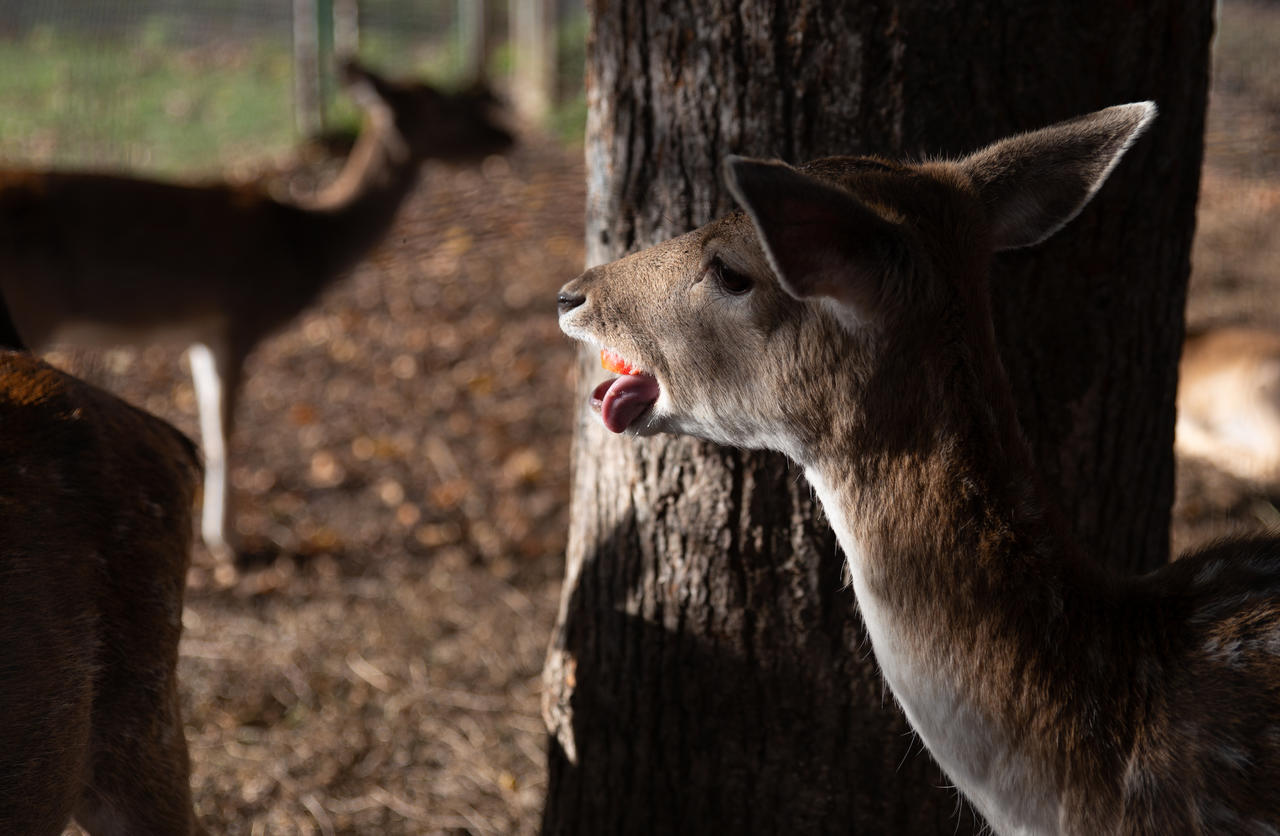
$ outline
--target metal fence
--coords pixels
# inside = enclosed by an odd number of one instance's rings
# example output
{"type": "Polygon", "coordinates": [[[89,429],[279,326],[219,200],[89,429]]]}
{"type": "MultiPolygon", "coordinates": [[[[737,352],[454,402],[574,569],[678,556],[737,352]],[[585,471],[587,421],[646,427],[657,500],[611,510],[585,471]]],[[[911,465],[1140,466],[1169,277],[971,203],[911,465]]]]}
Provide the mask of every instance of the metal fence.
{"type": "Polygon", "coordinates": [[[197,176],[230,169],[285,152],[303,135],[355,117],[334,90],[332,54],[357,48],[361,57],[393,75],[414,75],[451,85],[481,74],[498,83],[528,116],[541,117],[561,100],[580,95],[583,0],[254,0],[0,0],[0,164],[135,170],[197,176]]]}

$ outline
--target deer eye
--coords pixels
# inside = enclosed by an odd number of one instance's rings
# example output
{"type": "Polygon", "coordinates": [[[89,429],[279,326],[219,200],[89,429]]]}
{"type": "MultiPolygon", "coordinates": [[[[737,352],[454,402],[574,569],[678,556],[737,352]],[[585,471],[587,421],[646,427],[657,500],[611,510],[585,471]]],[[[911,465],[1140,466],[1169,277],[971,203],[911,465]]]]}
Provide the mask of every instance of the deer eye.
{"type": "Polygon", "coordinates": [[[714,258],[707,267],[707,271],[714,279],[720,288],[731,295],[744,295],[753,288],[753,280],[748,276],[730,268],[719,258],[714,258]]]}

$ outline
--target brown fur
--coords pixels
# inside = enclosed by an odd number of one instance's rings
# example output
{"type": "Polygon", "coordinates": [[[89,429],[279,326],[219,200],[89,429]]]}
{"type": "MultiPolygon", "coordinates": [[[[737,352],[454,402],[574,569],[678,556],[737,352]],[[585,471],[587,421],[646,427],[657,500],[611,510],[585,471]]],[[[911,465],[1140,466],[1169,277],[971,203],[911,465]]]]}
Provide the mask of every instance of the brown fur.
{"type": "Polygon", "coordinates": [[[199,832],[190,801],[187,754],[176,692],[176,666],[199,465],[193,445],[172,426],[21,353],[0,351],[0,833],[58,835],[72,816],[92,834],[185,834],[199,832]]]}
{"type": "Polygon", "coordinates": [[[1176,448],[1180,454],[1200,458],[1242,479],[1272,488],[1280,484],[1280,334],[1256,328],[1221,327],[1190,335],[1185,342],[1180,367],[1176,448]]]}
{"type": "Polygon", "coordinates": [[[1000,788],[994,796],[972,798],[998,831],[1082,834],[1268,833],[1280,817],[1280,542],[1226,545],[1138,579],[1111,576],[1083,555],[1038,484],[995,345],[986,275],[992,249],[1040,241],[1076,213],[1147,118],[1131,105],[999,144],[959,163],[896,165],[873,159],[830,158],[793,170],[747,160],[734,169],[747,215],[734,214],[664,244],[585,273],[560,291],[565,332],[612,349],[659,379],[663,397],[628,432],[685,432],[723,443],[781,450],[806,466],[847,551],[864,617],[890,627],[872,638],[889,682],[914,721],[936,707],[948,720],[921,736],[948,769],[974,771],[959,787],[1000,788]],[[738,297],[716,289],[704,267],[718,259],[753,278],[754,290],[738,297]],[[982,730],[951,743],[944,738],[954,726],[982,730]],[[887,229],[868,257],[866,229],[887,229]],[[1001,179],[1001,171],[1030,183],[1032,195],[1001,179]]]}

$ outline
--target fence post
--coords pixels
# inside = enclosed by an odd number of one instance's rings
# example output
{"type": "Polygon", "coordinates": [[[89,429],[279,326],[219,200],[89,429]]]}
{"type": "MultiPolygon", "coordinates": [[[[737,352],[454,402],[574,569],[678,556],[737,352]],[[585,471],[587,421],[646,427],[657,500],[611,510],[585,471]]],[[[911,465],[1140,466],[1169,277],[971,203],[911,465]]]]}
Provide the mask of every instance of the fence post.
{"type": "Polygon", "coordinates": [[[359,42],[359,17],[357,0],[334,0],[334,34],[333,41],[334,55],[341,59],[357,57],[359,42]]]}
{"type": "Polygon", "coordinates": [[[327,122],[327,110],[335,95],[334,68],[335,21],[334,0],[315,0],[316,4],[317,62],[317,74],[319,81],[319,121],[322,129],[327,122]]]}
{"type": "Polygon", "coordinates": [[[517,111],[526,119],[538,121],[545,117],[554,101],[557,43],[557,34],[555,22],[557,8],[554,0],[509,0],[509,16],[514,57],[512,71],[512,96],[517,111]]]}
{"type": "Polygon", "coordinates": [[[488,62],[490,42],[485,0],[456,0],[456,26],[459,63],[462,78],[468,81],[485,81],[487,77],[488,62]]]}
{"type": "Polygon", "coordinates": [[[323,117],[319,76],[319,35],[317,21],[318,5],[317,0],[293,0],[293,41],[294,63],[295,123],[298,133],[304,137],[316,135],[322,127],[323,117]]]}

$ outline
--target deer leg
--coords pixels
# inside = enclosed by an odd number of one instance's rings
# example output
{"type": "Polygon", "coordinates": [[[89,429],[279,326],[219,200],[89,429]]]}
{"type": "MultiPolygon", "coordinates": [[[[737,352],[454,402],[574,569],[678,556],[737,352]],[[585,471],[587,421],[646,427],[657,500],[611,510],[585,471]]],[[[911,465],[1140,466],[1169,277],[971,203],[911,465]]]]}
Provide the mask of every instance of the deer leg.
{"type": "Polygon", "coordinates": [[[201,535],[206,546],[219,562],[228,563],[234,558],[234,551],[229,543],[227,525],[230,515],[230,497],[228,452],[243,357],[225,345],[196,343],[189,348],[189,356],[199,415],[201,437],[205,460],[205,478],[201,519],[201,535]]]}

